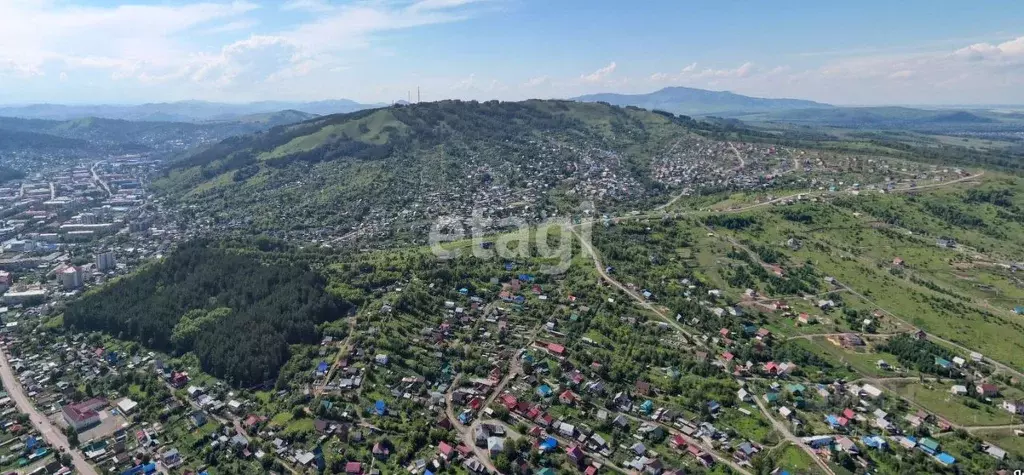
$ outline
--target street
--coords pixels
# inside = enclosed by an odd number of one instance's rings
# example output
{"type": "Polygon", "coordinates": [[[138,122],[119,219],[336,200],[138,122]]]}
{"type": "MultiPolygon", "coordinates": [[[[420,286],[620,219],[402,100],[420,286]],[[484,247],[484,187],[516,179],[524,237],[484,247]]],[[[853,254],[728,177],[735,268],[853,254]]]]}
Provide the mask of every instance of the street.
{"type": "Polygon", "coordinates": [[[80,451],[70,448],[67,439],[60,429],[53,424],[45,415],[38,411],[27,397],[21,384],[16,378],[10,365],[5,351],[0,350],[0,377],[6,390],[21,412],[28,414],[31,422],[34,427],[54,450],[62,452],[69,451],[76,472],[86,475],[98,475],[97,471],[85,460],[80,451]]]}

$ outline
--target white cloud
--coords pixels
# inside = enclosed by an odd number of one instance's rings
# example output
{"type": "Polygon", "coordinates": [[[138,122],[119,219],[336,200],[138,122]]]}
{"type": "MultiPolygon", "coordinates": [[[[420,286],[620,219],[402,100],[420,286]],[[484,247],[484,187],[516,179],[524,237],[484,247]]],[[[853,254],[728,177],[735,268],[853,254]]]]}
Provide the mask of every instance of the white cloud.
{"type": "Polygon", "coordinates": [[[585,82],[593,83],[602,81],[614,72],[617,68],[617,64],[614,61],[609,64],[589,74],[584,74],[580,76],[580,79],[585,82]]]}
{"type": "Polygon", "coordinates": [[[532,88],[539,87],[549,85],[551,81],[550,77],[545,75],[532,78],[523,83],[521,87],[532,88]]]}
{"type": "Polygon", "coordinates": [[[303,86],[287,81],[324,71],[317,83],[323,88],[346,69],[353,51],[372,47],[379,33],[462,20],[469,14],[464,9],[479,0],[364,1],[340,4],[311,0],[293,1],[279,8],[316,13],[303,22],[292,22],[265,35],[246,34],[259,22],[253,17],[260,5],[246,1],[206,0],[151,5],[83,6],[52,0],[0,0],[0,76],[27,78],[82,68],[107,73],[112,81],[135,81],[141,86],[175,81],[175,88],[197,97],[214,87],[248,100],[281,91],[282,86],[300,92],[303,86]],[[230,40],[220,44],[209,41],[223,34],[230,40]]]}

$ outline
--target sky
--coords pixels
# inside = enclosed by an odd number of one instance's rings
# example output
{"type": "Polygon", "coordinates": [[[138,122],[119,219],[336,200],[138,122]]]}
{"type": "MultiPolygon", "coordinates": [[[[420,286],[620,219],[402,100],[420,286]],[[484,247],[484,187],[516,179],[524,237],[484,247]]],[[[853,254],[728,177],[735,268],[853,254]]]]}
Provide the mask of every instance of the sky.
{"type": "Polygon", "coordinates": [[[669,86],[686,86],[758,96],[801,98],[842,105],[918,105],[1024,104],[1024,1],[862,0],[855,2],[801,1],[593,0],[0,0],[0,103],[124,104],[189,100],[244,102],[267,100],[301,101],[346,98],[366,103],[391,102],[421,93],[422,100],[562,98],[597,92],[645,93],[669,86]]]}

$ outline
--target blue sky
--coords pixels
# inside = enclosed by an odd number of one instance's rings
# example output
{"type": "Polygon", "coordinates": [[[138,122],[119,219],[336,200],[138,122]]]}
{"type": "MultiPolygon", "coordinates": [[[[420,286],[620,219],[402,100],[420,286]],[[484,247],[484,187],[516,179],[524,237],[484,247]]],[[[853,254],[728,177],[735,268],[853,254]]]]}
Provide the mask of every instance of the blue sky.
{"type": "Polygon", "coordinates": [[[135,103],[194,99],[220,101],[351,99],[366,102],[391,102],[420,87],[425,101],[448,98],[512,100],[571,96],[595,92],[639,93],[675,85],[721,90],[768,97],[797,97],[839,104],[1024,104],[1024,1],[866,1],[838,3],[817,1],[725,1],[643,0],[635,2],[595,0],[282,0],[276,1],[244,0],[0,0],[0,103],[135,103]]]}

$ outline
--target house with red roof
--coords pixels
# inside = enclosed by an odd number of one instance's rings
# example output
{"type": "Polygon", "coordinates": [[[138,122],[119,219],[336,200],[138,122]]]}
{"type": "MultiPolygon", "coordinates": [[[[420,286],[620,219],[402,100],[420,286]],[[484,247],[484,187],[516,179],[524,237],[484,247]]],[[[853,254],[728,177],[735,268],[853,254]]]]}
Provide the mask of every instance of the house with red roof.
{"type": "Polygon", "coordinates": [[[853,410],[849,408],[845,408],[842,412],[842,416],[847,419],[851,420],[855,419],[855,413],[853,410]]]}
{"type": "Polygon", "coordinates": [[[728,362],[733,360],[734,356],[731,352],[724,352],[722,355],[723,359],[728,362]]]}
{"type": "Polygon", "coordinates": [[[983,383],[976,386],[976,390],[978,394],[984,397],[993,397],[998,395],[999,390],[997,386],[993,384],[989,383],[983,383]]]}
{"type": "Polygon", "coordinates": [[[441,441],[438,446],[438,451],[441,457],[446,461],[451,461],[455,453],[454,448],[444,441],[441,441]]]}
{"type": "Polygon", "coordinates": [[[563,345],[555,343],[548,343],[546,346],[547,350],[553,354],[559,356],[564,356],[565,352],[565,348],[563,345]]]}
{"type": "Polygon", "coordinates": [[[107,400],[103,398],[94,398],[78,403],[65,405],[62,409],[62,414],[65,421],[72,428],[76,431],[80,431],[98,423],[101,420],[98,411],[107,405],[107,400]]]}
{"type": "Polygon", "coordinates": [[[504,393],[500,398],[503,404],[510,412],[516,409],[518,405],[517,398],[513,395],[509,393],[504,393]]]}
{"type": "Polygon", "coordinates": [[[778,365],[773,361],[765,363],[763,368],[765,373],[771,375],[777,375],[779,370],[778,365]]]}
{"type": "Polygon", "coordinates": [[[578,399],[578,396],[570,390],[566,389],[563,393],[561,393],[559,397],[559,401],[563,404],[567,405],[571,405],[575,404],[578,399]]]}
{"type": "Polygon", "coordinates": [[[362,475],[362,464],[359,462],[348,462],[345,466],[345,473],[348,475],[362,475]]]}

